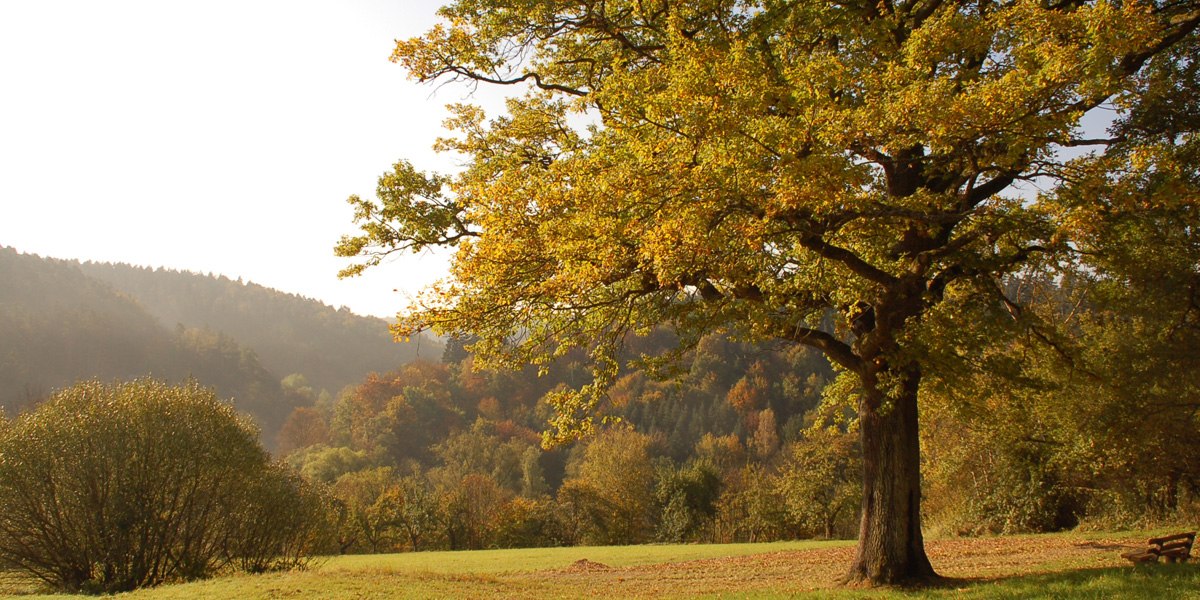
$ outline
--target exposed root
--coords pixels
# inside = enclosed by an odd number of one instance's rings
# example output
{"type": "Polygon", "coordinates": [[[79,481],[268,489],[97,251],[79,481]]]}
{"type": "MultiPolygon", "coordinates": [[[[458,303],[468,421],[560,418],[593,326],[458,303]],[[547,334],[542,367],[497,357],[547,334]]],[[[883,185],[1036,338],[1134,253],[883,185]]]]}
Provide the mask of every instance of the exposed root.
{"type": "Polygon", "coordinates": [[[933,572],[926,574],[912,575],[886,580],[874,580],[869,577],[861,569],[855,568],[839,580],[840,586],[856,589],[873,589],[877,588],[890,589],[913,590],[931,588],[937,588],[954,587],[961,584],[963,580],[943,577],[933,572]]]}

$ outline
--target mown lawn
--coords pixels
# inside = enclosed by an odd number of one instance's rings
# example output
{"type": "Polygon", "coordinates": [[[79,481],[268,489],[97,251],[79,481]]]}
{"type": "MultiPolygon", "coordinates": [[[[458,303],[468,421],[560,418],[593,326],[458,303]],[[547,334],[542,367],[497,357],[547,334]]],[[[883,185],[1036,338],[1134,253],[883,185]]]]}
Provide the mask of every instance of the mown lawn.
{"type": "MultiPolygon", "coordinates": [[[[1131,567],[1118,556],[1126,547],[1142,544],[1148,534],[1068,534],[932,540],[926,545],[936,568],[949,579],[944,588],[917,590],[846,589],[837,585],[852,556],[853,542],[794,542],[762,544],[555,548],[333,557],[319,561],[306,571],[249,576],[239,575],[118,595],[131,600],[166,600],[204,598],[611,598],[903,598],[1017,599],[1022,598],[1200,598],[1200,567],[1196,564],[1131,567]]],[[[36,584],[0,574],[0,593],[29,599],[72,597],[39,595],[36,584]]]]}

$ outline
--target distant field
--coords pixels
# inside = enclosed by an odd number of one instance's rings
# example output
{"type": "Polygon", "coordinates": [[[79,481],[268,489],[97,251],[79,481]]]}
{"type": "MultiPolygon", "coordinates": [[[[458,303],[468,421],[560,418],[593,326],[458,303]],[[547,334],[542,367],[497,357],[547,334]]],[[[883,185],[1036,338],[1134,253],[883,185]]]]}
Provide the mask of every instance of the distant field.
{"type": "MultiPolygon", "coordinates": [[[[611,598],[790,598],[795,596],[846,598],[964,598],[977,599],[1058,598],[1200,598],[1200,564],[1170,565],[1135,569],[1118,557],[1123,548],[1144,543],[1146,534],[1072,534],[933,540],[926,545],[937,570],[953,580],[947,588],[918,591],[846,590],[836,584],[852,558],[853,542],[800,542],[722,545],[672,545],[501,550],[332,557],[321,561],[307,571],[256,576],[240,575],[119,595],[122,600],[178,600],[198,598],[611,598]]],[[[72,597],[37,595],[36,584],[0,574],[0,593],[31,599],[72,597]]]]}

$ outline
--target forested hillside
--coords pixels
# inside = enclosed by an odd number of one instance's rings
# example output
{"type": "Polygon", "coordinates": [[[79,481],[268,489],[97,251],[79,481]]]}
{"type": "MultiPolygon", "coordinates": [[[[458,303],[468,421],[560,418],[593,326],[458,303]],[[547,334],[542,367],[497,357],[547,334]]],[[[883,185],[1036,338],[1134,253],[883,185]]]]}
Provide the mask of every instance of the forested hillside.
{"type": "Polygon", "coordinates": [[[19,254],[11,248],[1,248],[0,253],[0,381],[0,404],[12,411],[41,398],[53,388],[66,384],[83,375],[110,378],[128,377],[140,373],[165,371],[177,355],[172,335],[162,327],[138,304],[105,284],[87,277],[72,263],[19,254]]]}
{"type": "MultiPolygon", "coordinates": [[[[808,349],[745,342],[728,333],[713,333],[653,376],[644,368],[631,368],[616,384],[601,410],[617,422],[587,440],[545,451],[540,442],[554,411],[548,400],[559,390],[588,381],[589,361],[584,353],[571,353],[540,371],[534,366],[517,372],[482,369],[460,342],[451,339],[441,363],[417,361],[390,372],[373,374],[332,403],[295,409],[281,431],[277,447],[305,477],[328,484],[343,506],[341,537],[344,551],[624,543],[692,540],[725,541],[820,535],[849,535],[855,519],[853,483],[858,477],[851,438],[821,414],[822,392],[834,374],[822,356],[808,349]],[[799,481],[807,469],[827,464],[842,465],[812,484],[833,495],[829,500],[811,501],[801,492],[784,496],[778,490],[781,481],[799,481]],[[818,454],[816,458],[798,454],[802,449],[818,454]],[[822,514],[820,523],[805,511],[822,514]]],[[[680,343],[669,330],[660,329],[628,342],[627,357],[668,352],[680,343]]]]}
{"type": "MultiPolygon", "coordinates": [[[[233,398],[238,408],[254,416],[269,443],[293,407],[314,403],[325,389],[334,394],[343,386],[362,379],[368,371],[392,369],[416,356],[416,344],[393,344],[382,320],[365,318],[315,302],[250,284],[185,272],[142,269],[121,265],[86,264],[22,254],[11,248],[0,248],[0,401],[0,406],[11,415],[80,378],[125,379],[148,375],[175,381],[193,377],[203,385],[215,387],[220,397],[233,398]]],[[[440,347],[425,340],[422,350],[440,354],[440,347]]]]}
{"type": "Polygon", "coordinates": [[[121,264],[87,262],[79,265],[84,274],[104,282],[132,297],[163,325],[173,327],[178,324],[235,334],[239,344],[253,349],[266,369],[281,375],[302,373],[313,387],[335,393],[343,387],[359,380],[366,372],[388,370],[422,355],[436,359],[441,353],[441,347],[427,339],[415,339],[410,343],[395,343],[382,319],[358,316],[345,308],[338,310],[314,300],[238,280],[164,269],[152,269],[121,264]]]}
{"type": "MultiPolygon", "coordinates": [[[[554,393],[588,382],[589,358],[576,350],[543,370],[497,371],[483,368],[461,341],[450,339],[441,362],[415,361],[391,372],[374,373],[333,400],[295,409],[281,429],[277,448],[303,476],[326,485],[339,502],[339,551],[350,552],[658,542],[738,542],[819,537],[853,538],[860,518],[862,458],[853,403],[860,390],[812,348],[747,340],[731,332],[713,332],[652,375],[637,357],[670,353],[680,342],[670,330],[661,328],[625,340],[622,373],[597,409],[610,422],[591,435],[547,451],[540,446],[554,411],[554,393]]],[[[1046,314],[1072,309],[1083,326],[1070,338],[1057,341],[1063,353],[1046,352],[1046,340],[1035,338],[998,344],[977,357],[957,357],[952,346],[939,358],[961,375],[953,384],[939,381],[923,394],[926,489],[923,504],[932,532],[955,535],[1060,531],[1076,527],[1147,527],[1192,522],[1200,507],[1197,423],[1192,383],[1168,380],[1169,360],[1150,367],[1136,362],[1151,342],[1145,332],[1123,336],[1126,325],[1098,293],[1085,296],[1081,282],[1025,282],[1038,290],[1037,307],[1046,314]],[[1134,365],[1117,376],[1116,364],[1134,365]],[[1155,378],[1161,390],[1144,386],[1155,378]]],[[[1152,343],[1181,367],[1195,366],[1194,339],[1177,327],[1178,341],[1152,343]]],[[[1152,331],[1178,317],[1166,312],[1140,321],[1152,331]]],[[[1126,287],[1111,292],[1131,296],[1138,293],[1126,287]]]]}

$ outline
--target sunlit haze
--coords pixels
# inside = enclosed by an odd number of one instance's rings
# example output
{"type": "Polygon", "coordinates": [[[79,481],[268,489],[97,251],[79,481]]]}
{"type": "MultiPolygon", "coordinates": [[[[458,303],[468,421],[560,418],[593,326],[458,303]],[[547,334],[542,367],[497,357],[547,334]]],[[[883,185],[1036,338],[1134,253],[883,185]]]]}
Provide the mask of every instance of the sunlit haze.
{"type": "Polygon", "coordinates": [[[130,263],[238,277],[363,313],[390,317],[422,286],[442,276],[446,259],[430,255],[396,260],[362,277],[339,282],[335,273],[347,263],[331,254],[338,237],[353,230],[348,194],[373,195],[376,177],[402,157],[425,169],[453,170],[456,161],[429,150],[446,115],[444,104],[460,101],[469,89],[455,86],[433,87],[408,80],[402,68],[388,61],[395,39],[418,35],[435,22],[436,0],[105,2],[79,1],[0,2],[0,245],[49,257],[130,263]]]}

